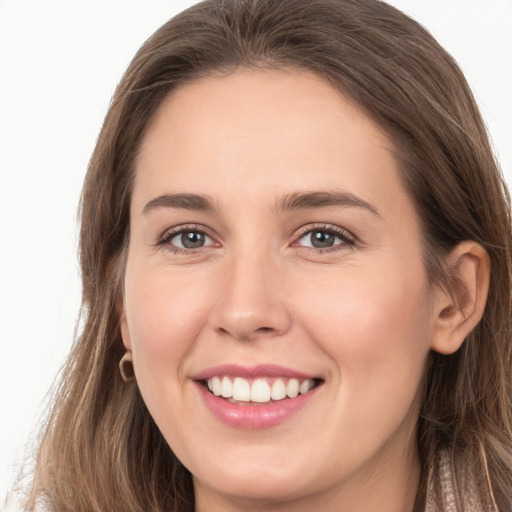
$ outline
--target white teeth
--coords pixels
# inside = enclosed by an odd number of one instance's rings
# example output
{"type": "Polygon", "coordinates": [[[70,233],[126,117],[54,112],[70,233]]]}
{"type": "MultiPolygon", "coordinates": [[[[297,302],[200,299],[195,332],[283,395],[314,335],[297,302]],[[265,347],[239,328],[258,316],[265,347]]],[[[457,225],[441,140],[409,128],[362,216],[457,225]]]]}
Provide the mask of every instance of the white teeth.
{"type": "Polygon", "coordinates": [[[309,379],[308,379],[306,380],[305,380],[300,383],[299,390],[300,394],[304,394],[308,392],[312,387],[313,385],[313,381],[309,379]]]}
{"type": "Polygon", "coordinates": [[[222,397],[229,398],[233,396],[233,385],[230,379],[226,376],[222,379],[221,389],[221,393],[222,397]]]}
{"type": "Polygon", "coordinates": [[[230,377],[226,376],[222,378],[216,376],[208,379],[207,384],[208,388],[214,395],[226,398],[231,398],[235,401],[262,403],[268,403],[271,399],[275,401],[281,400],[287,397],[294,398],[300,394],[304,394],[310,391],[314,386],[314,381],[310,379],[301,380],[294,378],[288,380],[281,378],[276,378],[271,386],[265,378],[258,378],[253,381],[251,385],[247,379],[240,377],[236,377],[233,382],[230,377]]]}
{"type": "Polygon", "coordinates": [[[237,401],[251,401],[251,388],[247,380],[243,378],[238,377],[234,379],[233,388],[233,399],[237,401]]]}
{"type": "Polygon", "coordinates": [[[253,383],[251,389],[251,401],[261,403],[269,402],[271,398],[271,392],[269,384],[265,380],[261,379],[256,379],[253,383]]]}
{"type": "Polygon", "coordinates": [[[299,393],[299,380],[293,378],[288,381],[286,388],[286,392],[288,397],[293,398],[297,397],[299,393]]]}
{"type": "Polygon", "coordinates": [[[214,395],[218,396],[221,395],[222,391],[222,387],[220,379],[217,377],[213,377],[212,382],[212,390],[214,394],[214,395]]]}
{"type": "Polygon", "coordinates": [[[274,400],[280,400],[285,398],[286,396],[286,386],[283,380],[281,379],[276,379],[273,384],[271,390],[271,398],[274,400]]]}

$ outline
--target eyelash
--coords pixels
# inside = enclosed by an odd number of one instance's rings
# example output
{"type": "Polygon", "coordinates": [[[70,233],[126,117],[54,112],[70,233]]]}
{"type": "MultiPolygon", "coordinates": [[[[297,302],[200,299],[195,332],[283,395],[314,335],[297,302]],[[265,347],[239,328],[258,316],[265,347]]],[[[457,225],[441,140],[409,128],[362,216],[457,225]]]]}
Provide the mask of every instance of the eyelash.
{"type": "Polygon", "coordinates": [[[321,254],[333,252],[355,246],[357,239],[350,233],[346,230],[337,226],[330,224],[314,224],[312,225],[308,225],[300,228],[292,245],[301,247],[316,254],[320,253],[321,254]],[[326,233],[340,239],[341,243],[336,244],[330,247],[324,248],[319,248],[303,246],[298,245],[298,242],[306,236],[316,232],[321,232],[326,233]]]}
{"type": "Polygon", "coordinates": [[[214,238],[210,233],[210,231],[203,226],[194,224],[190,224],[184,225],[166,231],[156,245],[165,247],[165,249],[170,251],[174,254],[180,254],[189,255],[197,250],[191,249],[181,248],[171,244],[171,240],[179,235],[186,233],[194,233],[201,234],[211,239],[214,243],[209,246],[204,246],[197,249],[202,249],[217,245],[216,244],[214,238]]]}
{"type": "MultiPolygon", "coordinates": [[[[316,224],[304,226],[298,230],[291,245],[293,247],[302,247],[302,249],[318,254],[328,253],[352,247],[356,245],[357,239],[350,233],[344,229],[331,224],[316,224]],[[340,239],[341,243],[336,244],[330,247],[320,248],[301,246],[298,242],[306,236],[315,232],[323,232],[340,239]]],[[[195,233],[204,235],[214,242],[209,245],[197,248],[197,250],[215,246],[217,244],[214,238],[210,233],[210,231],[203,226],[194,224],[184,225],[166,231],[156,245],[165,247],[165,248],[175,254],[180,254],[189,255],[197,251],[194,249],[181,248],[171,244],[172,239],[185,233],[195,233]]]]}

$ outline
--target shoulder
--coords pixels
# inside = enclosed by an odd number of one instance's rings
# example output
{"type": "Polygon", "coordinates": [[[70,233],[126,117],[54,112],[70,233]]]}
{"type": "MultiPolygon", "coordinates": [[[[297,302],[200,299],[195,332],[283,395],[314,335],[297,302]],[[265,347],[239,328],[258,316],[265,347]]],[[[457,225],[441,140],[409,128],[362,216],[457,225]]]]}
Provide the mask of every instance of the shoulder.
{"type": "Polygon", "coordinates": [[[480,457],[474,457],[469,453],[465,453],[456,457],[449,450],[443,450],[438,454],[435,465],[430,471],[426,507],[424,512],[499,512],[492,492],[485,460],[485,453],[480,457]]]}

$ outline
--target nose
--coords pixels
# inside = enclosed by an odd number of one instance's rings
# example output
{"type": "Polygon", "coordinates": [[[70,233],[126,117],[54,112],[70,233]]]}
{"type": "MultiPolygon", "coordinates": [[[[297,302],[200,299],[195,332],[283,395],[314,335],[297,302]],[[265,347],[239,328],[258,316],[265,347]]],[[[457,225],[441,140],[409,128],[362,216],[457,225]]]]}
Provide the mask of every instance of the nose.
{"type": "Polygon", "coordinates": [[[290,327],[291,321],[290,311],[285,298],[285,293],[283,285],[283,274],[276,263],[271,258],[255,255],[249,257],[239,258],[226,264],[226,268],[222,275],[222,283],[219,287],[217,302],[212,311],[211,320],[213,329],[221,335],[230,337],[243,341],[248,341],[260,338],[269,338],[279,336],[287,332],[290,327]]]}

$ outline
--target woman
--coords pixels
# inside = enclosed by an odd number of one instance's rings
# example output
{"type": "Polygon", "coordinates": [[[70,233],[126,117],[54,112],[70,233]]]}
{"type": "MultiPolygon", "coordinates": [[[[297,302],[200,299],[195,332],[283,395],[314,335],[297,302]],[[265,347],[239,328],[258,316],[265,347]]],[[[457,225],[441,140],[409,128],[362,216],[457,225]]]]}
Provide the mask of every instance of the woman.
{"type": "Polygon", "coordinates": [[[29,507],[39,501],[50,510],[362,510],[508,510],[512,509],[511,312],[511,234],[509,200],[471,93],[458,67],[423,28],[389,5],[371,0],[223,0],[197,4],[163,26],[138,52],[118,87],[90,164],[82,196],[81,256],[85,327],[72,353],[40,447],[29,507]]]}

